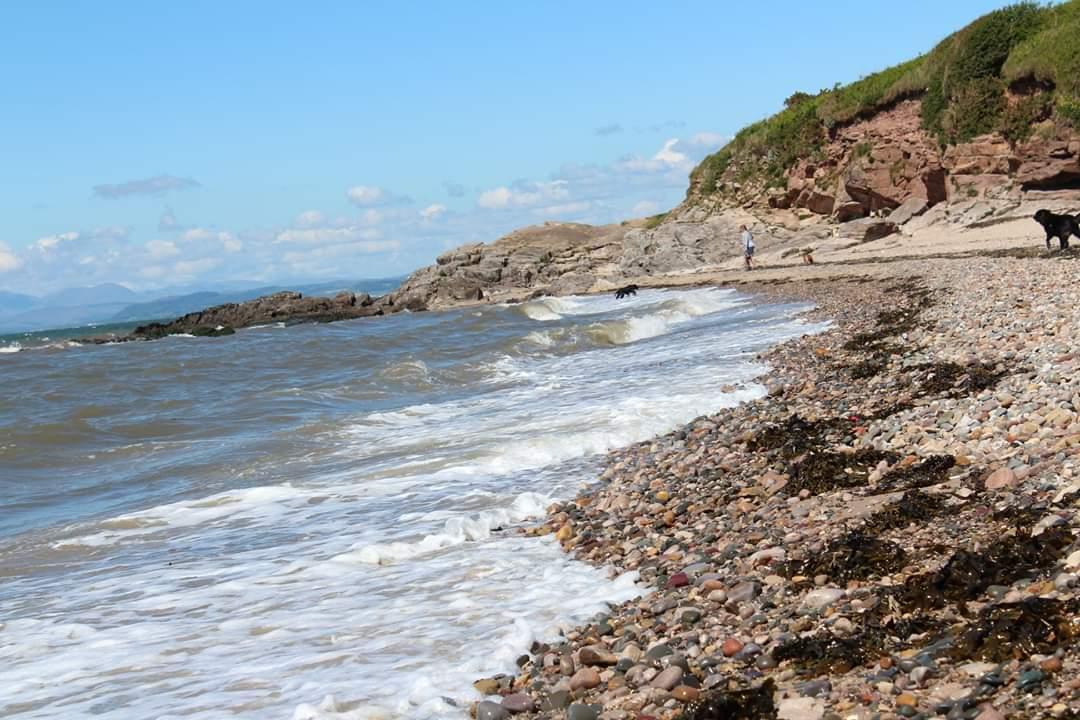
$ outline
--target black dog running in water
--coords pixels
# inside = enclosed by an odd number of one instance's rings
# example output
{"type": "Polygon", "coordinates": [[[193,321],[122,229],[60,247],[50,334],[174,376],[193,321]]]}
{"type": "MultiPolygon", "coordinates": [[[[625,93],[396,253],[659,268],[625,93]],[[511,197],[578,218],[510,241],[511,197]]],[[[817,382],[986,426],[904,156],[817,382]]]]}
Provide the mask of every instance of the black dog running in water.
{"type": "Polygon", "coordinates": [[[621,299],[631,295],[635,295],[639,287],[635,284],[631,284],[616,290],[615,295],[616,299],[621,299]]]}
{"type": "Polygon", "coordinates": [[[1051,238],[1058,237],[1061,250],[1069,248],[1069,238],[1070,234],[1080,237],[1080,224],[1075,216],[1064,214],[1057,214],[1042,208],[1035,213],[1034,218],[1044,229],[1046,233],[1046,248],[1051,250],[1051,238]]]}

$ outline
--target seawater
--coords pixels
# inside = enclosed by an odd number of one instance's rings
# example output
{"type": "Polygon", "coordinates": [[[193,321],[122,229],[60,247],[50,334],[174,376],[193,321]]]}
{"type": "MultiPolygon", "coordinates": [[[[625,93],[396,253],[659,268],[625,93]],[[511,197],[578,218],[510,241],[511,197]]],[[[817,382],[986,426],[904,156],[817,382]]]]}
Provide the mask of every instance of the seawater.
{"type": "Polygon", "coordinates": [[[559,498],[568,498],[595,482],[606,451],[657,435],[699,416],[763,394],[754,355],[772,344],[821,329],[799,317],[804,305],[757,303],[731,290],[643,291],[626,301],[605,297],[545,298],[524,303],[310,326],[253,328],[224,339],[184,338],[91,347],[10,347],[0,358],[0,714],[15,718],[466,718],[474,679],[514,669],[514,659],[531,645],[645,591],[634,574],[617,575],[570,560],[551,538],[525,538],[514,531],[559,498]]]}

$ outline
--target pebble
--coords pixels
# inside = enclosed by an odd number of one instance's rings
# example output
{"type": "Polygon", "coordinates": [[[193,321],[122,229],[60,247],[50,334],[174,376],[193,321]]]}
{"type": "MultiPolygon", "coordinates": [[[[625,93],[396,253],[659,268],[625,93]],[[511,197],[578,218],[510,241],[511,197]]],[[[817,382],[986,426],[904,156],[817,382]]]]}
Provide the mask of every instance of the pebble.
{"type": "Polygon", "coordinates": [[[1013,487],[1019,482],[1015,472],[1011,469],[1007,468],[1001,468],[990,474],[985,480],[984,484],[987,490],[996,490],[1013,487]]]}
{"type": "Polygon", "coordinates": [[[579,660],[583,665],[592,666],[609,666],[614,665],[618,662],[618,658],[613,654],[605,649],[592,646],[583,647],[579,652],[579,660]]]}
{"type": "Polygon", "coordinates": [[[503,698],[501,703],[502,707],[513,714],[533,711],[535,704],[533,700],[529,695],[522,693],[514,693],[503,698]]]}
{"type": "Polygon", "coordinates": [[[807,593],[803,600],[803,604],[808,607],[817,610],[821,610],[835,603],[846,595],[845,591],[837,588],[819,588],[807,593]]]}
{"type": "Polygon", "coordinates": [[[700,692],[697,688],[681,685],[671,689],[671,696],[680,702],[687,703],[697,700],[700,696],[700,692]]]}
{"type": "Polygon", "coordinates": [[[662,671],[651,681],[650,686],[670,691],[682,681],[684,673],[683,669],[678,666],[670,666],[662,671]]]}
{"type": "Polygon", "coordinates": [[[566,720],[598,720],[602,707],[597,704],[593,704],[573,703],[567,709],[566,716],[566,720]]]}
{"type": "Polygon", "coordinates": [[[510,716],[511,712],[500,704],[490,701],[482,701],[477,705],[476,714],[476,720],[507,720],[510,716]]]}
{"type": "MultiPolygon", "coordinates": [[[[762,399],[695,420],[677,431],[610,454],[601,484],[586,500],[555,503],[540,534],[553,533],[570,553],[596,566],[636,572],[653,593],[617,606],[533,652],[516,675],[488,689],[530,697],[548,717],[562,718],[570,699],[606,720],[673,719],[705,689],[724,690],[776,681],[779,719],[854,720],[894,717],[996,718],[1066,716],[1080,689],[1080,653],[1058,640],[1029,660],[1021,648],[991,663],[975,652],[954,659],[954,647],[939,640],[972,627],[996,603],[1073,601],[1080,595],[1080,549],[1029,572],[995,571],[992,584],[959,601],[948,600],[907,612],[896,606],[906,587],[941,570],[956,551],[965,550],[975,562],[1004,540],[1033,530],[1052,537],[1057,525],[1080,526],[1080,292],[1080,263],[1027,259],[975,257],[884,266],[890,274],[904,267],[933,289],[912,327],[885,339],[884,370],[860,380],[852,393],[851,363],[871,358],[866,351],[844,348],[854,332],[875,331],[879,311],[906,311],[915,301],[885,284],[842,281],[804,288],[838,329],[762,352],[783,397],[762,399]],[[880,453],[836,490],[808,489],[804,450],[754,450],[749,445],[794,417],[826,428],[813,454],[844,459],[868,451],[880,453]],[[899,563],[885,570],[846,561],[835,542],[857,530],[904,551],[899,563]],[[922,392],[926,379],[976,361],[1005,374],[987,389],[973,389],[946,374],[944,389],[922,392]],[[898,471],[918,471],[925,457],[941,454],[956,460],[941,476],[903,488],[898,471]],[[879,530],[874,523],[886,507],[926,495],[932,507],[879,530]],[[880,621],[891,635],[881,646],[859,648],[880,621]],[[817,651],[841,661],[819,674],[810,669],[817,651]],[[871,660],[847,669],[842,659],[862,648],[871,660]],[[802,642],[809,658],[785,659],[802,642]]],[[[769,287],[778,296],[793,290],[769,287]]]]}
{"type": "Polygon", "coordinates": [[[570,690],[583,689],[590,689],[598,686],[601,682],[599,673],[593,667],[584,667],[577,671],[570,679],[570,690]]]}

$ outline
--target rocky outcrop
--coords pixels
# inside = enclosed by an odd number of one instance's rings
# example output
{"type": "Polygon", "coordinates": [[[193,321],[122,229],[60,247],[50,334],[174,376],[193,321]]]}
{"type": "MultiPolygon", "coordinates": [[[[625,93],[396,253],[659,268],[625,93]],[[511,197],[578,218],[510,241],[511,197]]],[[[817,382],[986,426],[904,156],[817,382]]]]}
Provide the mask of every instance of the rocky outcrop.
{"type": "Polygon", "coordinates": [[[819,156],[801,160],[786,173],[786,189],[769,197],[768,202],[774,207],[804,208],[816,214],[833,216],[840,221],[855,219],[898,207],[910,198],[920,198],[930,205],[946,200],[945,171],[937,145],[921,127],[919,100],[906,100],[872,117],[833,129],[819,156]]]}
{"type": "Polygon", "coordinates": [[[1026,190],[1080,189],[1080,139],[1064,136],[1058,136],[1048,139],[1035,139],[1022,145],[1016,159],[1016,181],[1026,190]]]}
{"type": "Polygon", "coordinates": [[[621,271],[628,276],[661,274],[705,267],[722,263],[738,253],[739,225],[754,225],[753,216],[724,213],[702,218],[693,215],[662,224],[654,229],[639,228],[626,233],[619,263],[621,271]]]}
{"type": "Polygon", "coordinates": [[[838,237],[858,243],[872,242],[888,236],[899,231],[899,226],[893,222],[876,218],[863,218],[842,224],[838,230],[838,237]]]}
{"type": "Polygon", "coordinates": [[[237,329],[257,325],[281,322],[292,324],[311,322],[327,322],[380,315],[403,308],[395,307],[388,297],[373,299],[366,293],[341,292],[333,298],[319,297],[305,297],[301,293],[284,291],[241,303],[228,303],[185,315],[168,323],[153,323],[136,328],[125,340],[151,340],[171,335],[186,334],[201,336],[219,336],[231,334],[237,329]]]}
{"type": "Polygon", "coordinates": [[[642,223],[629,223],[596,227],[582,224],[549,222],[544,224],[515,231],[491,244],[475,244],[458,247],[439,256],[434,264],[414,272],[391,297],[396,306],[435,309],[485,299],[515,299],[530,293],[575,294],[610,285],[620,274],[619,260],[625,234],[642,223]]]}
{"type": "MultiPolygon", "coordinates": [[[[1029,140],[1013,144],[999,134],[989,134],[943,148],[921,126],[921,98],[903,100],[874,115],[832,128],[814,157],[801,158],[784,173],[784,188],[767,188],[751,183],[718,182],[719,196],[705,199],[692,185],[687,204],[712,209],[794,210],[824,216],[840,222],[871,216],[882,216],[913,200],[930,208],[940,203],[957,203],[972,200],[1017,201],[1025,191],[1080,189],[1080,139],[1077,132],[1045,119],[1034,126],[1029,140]]],[[[729,172],[737,176],[743,171],[734,163],[729,172]]]]}

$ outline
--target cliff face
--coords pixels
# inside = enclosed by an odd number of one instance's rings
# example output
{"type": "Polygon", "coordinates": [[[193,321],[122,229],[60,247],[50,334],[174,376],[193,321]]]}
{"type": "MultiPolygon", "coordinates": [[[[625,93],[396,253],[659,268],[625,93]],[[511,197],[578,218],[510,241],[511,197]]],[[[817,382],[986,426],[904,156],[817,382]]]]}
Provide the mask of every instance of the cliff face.
{"type": "Polygon", "coordinates": [[[815,94],[794,93],[779,113],[741,130],[729,144],[702,162],[693,172],[685,206],[715,211],[738,207],[760,211],[794,209],[798,214],[825,216],[841,222],[889,211],[913,199],[933,204],[971,200],[1018,198],[1024,191],[1080,189],[1080,78],[1075,69],[1080,54],[1080,0],[1071,0],[1053,7],[1022,3],[987,14],[948,37],[926,55],[851,83],[815,94]]]}
{"type": "MultiPolygon", "coordinates": [[[[942,149],[921,126],[921,100],[910,98],[871,117],[834,129],[813,156],[800,158],[783,174],[783,187],[769,187],[764,183],[720,180],[713,196],[692,192],[688,204],[715,208],[792,209],[829,217],[842,222],[895,209],[911,198],[923,199],[929,207],[941,202],[958,202],[973,199],[1019,199],[1024,191],[1080,188],[1080,134],[1049,120],[1037,124],[1031,138],[1013,144],[1000,133],[989,133],[942,149]]],[[[729,174],[737,177],[740,171],[736,165],[729,174]]]]}

